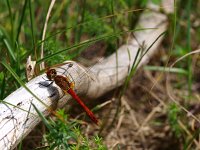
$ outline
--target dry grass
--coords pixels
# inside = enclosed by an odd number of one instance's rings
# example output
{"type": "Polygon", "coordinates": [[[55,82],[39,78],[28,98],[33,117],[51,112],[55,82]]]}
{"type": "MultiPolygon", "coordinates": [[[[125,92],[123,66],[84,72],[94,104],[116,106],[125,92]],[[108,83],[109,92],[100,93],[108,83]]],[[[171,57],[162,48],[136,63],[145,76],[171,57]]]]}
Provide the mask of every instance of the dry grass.
{"type": "MultiPolygon", "coordinates": [[[[198,149],[200,145],[198,138],[193,138],[200,124],[191,117],[192,116],[181,109],[181,114],[177,121],[182,134],[177,137],[169,122],[169,105],[174,102],[171,101],[166,93],[166,74],[155,71],[149,71],[140,69],[131,81],[129,87],[119,103],[117,103],[117,98],[112,95],[117,95],[115,91],[110,93],[106,96],[98,100],[98,102],[101,107],[100,111],[96,113],[102,122],[101,128],[93,125],[94,124],[86,124],[82,125],[83,132],[90,137],[96,133],[99,133],[103,138],[104,143],[107,145],[108,149],[124,149],[128,150],[143,149],[148,149],[153,150],[162,149],[183,149],[185,143],[189,142],[187,146],[187,149],[193,148],[198,149]],[[113,118],[116,112],[118,104],[120,109],[113,123],[113,118]]],[[[185,97],[187,94],[186,85],[175,89],[174,85],[181,82],[177,74],[170,74],[170,86],[173,87],[173,95],[179,100],[178,102],[189,112],[197,117],[200,111],[200,106],[198,103],[200,100],[200,96],[198,92],[199,88],[199,84],[194,84],[192,95],[193,100],[187,101],[185,97]]],[[[30,134],[23,142],[26,149],[30,149],[41,146],[40,144],[41,140],[41,136],[45,131],[44,126],[40,125],[33,131],[34,135],[30,134]],[[29,148],[30,144],[34,147],[29,148]]],[[[155,65],[159,62],[155,59],[150,62],[155,65]]],[[[196,70],[195,75],[199,75],[196,70]]],[[[195,59],[197,63],[197,55],[195,59]]],[[[76,112],[75,108],[74,112],[76,112]]]]}

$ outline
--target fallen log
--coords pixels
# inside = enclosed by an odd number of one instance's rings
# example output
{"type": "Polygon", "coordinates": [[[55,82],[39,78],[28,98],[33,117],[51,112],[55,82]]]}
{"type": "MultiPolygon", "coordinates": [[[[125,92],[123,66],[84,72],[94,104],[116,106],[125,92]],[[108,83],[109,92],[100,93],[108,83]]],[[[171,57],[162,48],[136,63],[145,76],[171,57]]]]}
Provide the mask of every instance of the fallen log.
{"type": "MultiPolygon", "coordinates": [[[[42,73],[42,75],[36,77],[26,84],[29,90],[33,92],[43,103],[39,101],[29,92],[23,87],[22,87],[15,91],[3,100],[7,103],[0,103],[0,149],[6,150],[15,148],[17,145],[41,120],[31,104],[33,103],[37,108],[41,112],[45,115],[49,114],[47,106],[51,106],[53,103],[58,102],[58,108],[62,107],[71,97],[68,95],[63,96],[62,90],[56,85],[54,83],[50,86],[46,87],[41,85],[40,83],[46,84],[44,79],[46,75],[42,73]]],[[[93,79],[85,75],[81,78],[82,82],[76,82],[75,90],[80,94],[87,95],[90,99],[94,99],[101,96],[107,92],[123,84],[130,70],[129,70],[134,61],[136,57],[137,52],[141,46],[141,45],[137,43],[144,43],[145,47],[149,47],[167,28],[167,18],[165,15],[155,11],[145,11],[140,18],[138,26],[140,28],[156,28],[154,29],[144,30],[134,33],[136,39],[130,39],[128,43],[120,47],[117,51],[118,54],[115,53],[110,56],[99,63],[93,66],[89,71],[93,79]]],[[[85,74],[83,73],[88,72],[87,68],[81,67],[75,62],[69,62],[74,65],[67,71],[72,75],[74,80],[76,81],[80,78],[80,74],[85,74]]],[[[148,52],[141,60],[139,66],[146,64],[152,56],[158,49],[163,37],[162,37],[157,41],[156,41],[148,52]]],[[[68,68],[68,63],[58,68],[59,72],[63,73],[65,70],[60,68],[68,68]]]]}

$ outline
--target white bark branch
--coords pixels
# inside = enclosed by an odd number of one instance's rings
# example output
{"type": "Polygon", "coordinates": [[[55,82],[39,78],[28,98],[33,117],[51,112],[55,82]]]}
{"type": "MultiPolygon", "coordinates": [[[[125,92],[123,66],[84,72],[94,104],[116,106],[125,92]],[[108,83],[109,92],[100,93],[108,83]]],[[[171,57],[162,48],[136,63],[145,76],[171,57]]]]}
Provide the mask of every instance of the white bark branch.
{"type": "MultiPolygon", "coordinates": [[[[12,104],[13,106],[0,103],[0,148],[5,150],[12,149],[41,121],[31,104],[32,102],[43,114],[48,115],[47,108],[37,100],[25,89],[22,87],[8,96],[4,101],[12,104]]],[[[135,58],[139,46],[135,39],[131,39],[129,43],[120,47],[118,50],[118,56],[117,60],[119,65],[117,69],[116,62],[116,54],[114,54],[104,60],[100,63],[93,66],[89,72],[95,79],[95,81],[91,80],[86,74],[81,78],[81,82],[76,82],[75,88],[77,92],[83,94],[87,94],[91,98],[96,98],[113,89],[123,84],[128,74],[128,69],[133,62],[135,58]],[[128,49],[130,52],[131,62],[129,59],[128,49]],[[118,79],[116,78],[118,73],[118,79]]],[[[134,33],[139,43],[144,43],[146,47],[150,46],[155,39],[163,32],[167,29],[167,20],[166,16],[157,12],[149,12],[142,15],[139,21],[139,28],[156,28],[158,29],[145,30],[134,33]]],[[[69,95],[64,96],[60,88],[54,84],[48,87],[41,86],[39,83],[45,84],[44,78],[46,78],[44,74],[42,74],[29,82],[25,85],[45,103],[50,107],[54,101],[59,101],[59,108],[64,104],[70,99],[69,95]]],[[[146,64],[149,60],[149,59],[158,48],[162,40],[160,38],[144,57],[140,63],[140,65],[146,64]]],[[[73,76],[74,80],[79,79],[80,74],[83,74],[84,70],[79,67],[76,63],[73,63],[73,67],[67,70],[73,76]]],[[[59,72],[63,72],[63,69],[59,69],[58,68],[59,72]]],[[[66,68],[67,64],[61,67],[66,68]]]]}

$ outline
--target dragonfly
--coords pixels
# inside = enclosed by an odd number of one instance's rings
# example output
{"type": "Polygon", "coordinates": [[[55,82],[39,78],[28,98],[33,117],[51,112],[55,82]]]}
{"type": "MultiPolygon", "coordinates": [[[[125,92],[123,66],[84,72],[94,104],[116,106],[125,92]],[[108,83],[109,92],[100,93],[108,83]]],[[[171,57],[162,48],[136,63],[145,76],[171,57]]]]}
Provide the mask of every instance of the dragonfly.
{"type": "Polygon", "coordinates": [[[65,94],[70,94],[74,100],[76,100],[81,107],[83,108],[86,113],[94,123],[98,125],[98,120],[95,116],[93,112],[86,106],[76,93],[73,89],[74,85],[74,83],[70,81],[69,77],[67,75],[63,76],[65,75],[58,75],[56,69],[51,68],[47,68],[46,75],[50,82],[51,81],[55,82],[55,84],[59,86],[65,94]]]}

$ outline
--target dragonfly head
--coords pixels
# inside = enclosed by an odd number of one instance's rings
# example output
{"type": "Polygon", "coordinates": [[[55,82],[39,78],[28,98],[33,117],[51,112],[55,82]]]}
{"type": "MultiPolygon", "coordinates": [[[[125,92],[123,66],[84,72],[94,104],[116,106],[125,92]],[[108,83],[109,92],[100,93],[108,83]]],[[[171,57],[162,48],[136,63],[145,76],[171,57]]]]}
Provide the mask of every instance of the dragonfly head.
{"type": "Polygon", "coordinates": [[[57,73],[55,69],[48,69],[46,72],[47,78],[50,80],[54,80],[55,76],[56,78],[57,73]]]}

